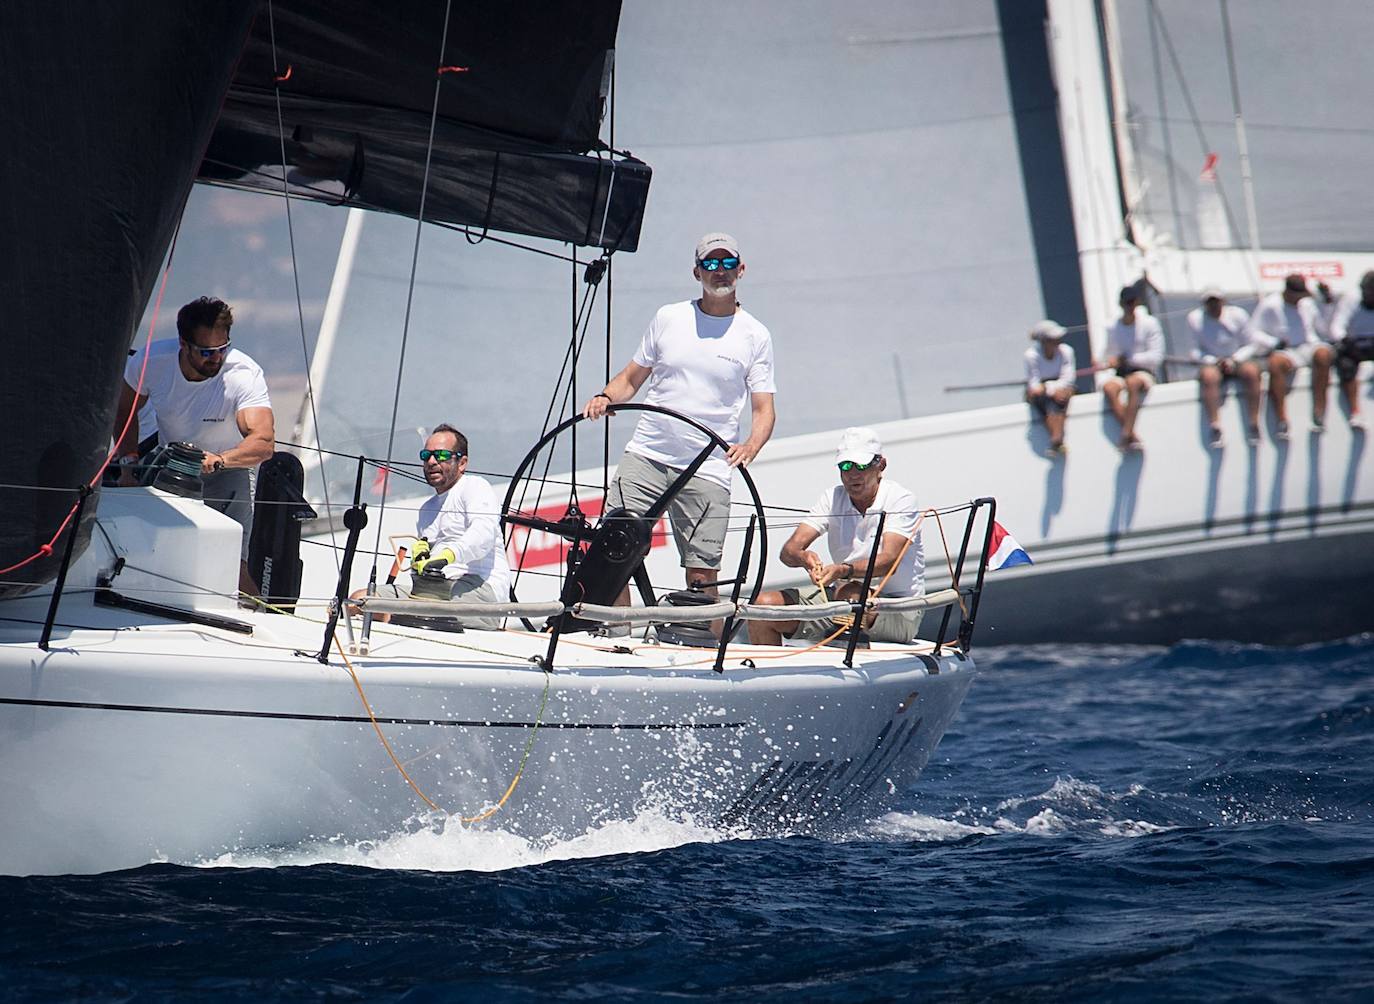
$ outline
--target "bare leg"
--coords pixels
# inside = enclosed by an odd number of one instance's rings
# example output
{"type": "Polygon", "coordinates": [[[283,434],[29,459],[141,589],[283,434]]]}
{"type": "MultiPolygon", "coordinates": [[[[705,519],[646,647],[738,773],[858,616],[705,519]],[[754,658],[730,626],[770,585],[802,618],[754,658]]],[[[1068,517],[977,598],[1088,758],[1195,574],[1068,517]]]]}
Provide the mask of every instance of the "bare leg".
{"type": "Polygon", "coordinates": [[[1220,394],[1222,379],[1220,371],[1216,366],[1207,365],[1200,368],[1198,376],[1202,401],[1207,414],[1209,425],[1214,427],[1219,425],[1220,394]]]}
{"type": "Polygon", "coordinates": [[[1252,362],[1246,362],[1239,367],[1238,372],[1242,385],[1244,394],[1248,425],[1253,429],[1257,429],[1259,422],[1261,395],[1261,377],[1258,365],[1252,362]]]}
{"type": "Polygon", "coordinates": [[[1119,424],[1124,425],[1125,421],[1124,412],[1119,397],[1125,385],[1120,378],[1114,377],[1109,379],[1103,384],[1102,393],[1111,412],[1119,424]]]}
{"type": "Polygon", "coordinates": [[[1346,400],[1351,418],[1358,416],[1360,412],[1360,408],[1357,379],[1353,378],[1348,380],[1342,380],[1340,384],[1342,393],[1346,400]]]}
{"type": "Polygon", "coordinates": [[[1137,441],[1134,431],[1134,426],[1147,389],[1146,379],[1135,374],[1131,374],[1126,380],[1127,399],[1124,410],[1124,416],[1122,420],[1122,439],[1124,444],[1129,444],[1137,441]]]}
{"type": "Polygon", "coordinates": [[[1287,425],[1286,401],[1293,365],[1286,356],[1276,352],[1270,355],[1268,364],[1270,378],[1269,393],[1277,421],[1287,425]]]}
{"type": "Polygon", "coordinates": [[[1319,346],[1313,353],[1311,387],[1313,398],[1313,422],[1319,425],[1324,422],[1328,404],[1328,392],[1333,355],[1329,346],[1319,346]]]}
{"type": "Polygon", "coordinates": [[[1050,439],[1051,447],[1062,444],[1064,429],[1065,416],[1063,412],[1057,412],[1047,411],[1045,415],[1045,423],[1050,439]]]}
{"type": "MultiPolygon", "coordinates": [[[[748,621],[749,641],[758,645],[781,645],[785,636],[795,632],[799,626],[798,621],[748,621]]],[[[776,606],[785,605],[785,599],[780,591],[766,591],[761,593],[756,602],[760,605],[776,606]]]]}
{"type": "Polygon", "coordinates": [[[248,569],[248,565],[246,561],[241,560],[239,574],[239,591],[251,597],[258,597],[260,594],[260,589],[257,583],[253,579],[248,569]]]}

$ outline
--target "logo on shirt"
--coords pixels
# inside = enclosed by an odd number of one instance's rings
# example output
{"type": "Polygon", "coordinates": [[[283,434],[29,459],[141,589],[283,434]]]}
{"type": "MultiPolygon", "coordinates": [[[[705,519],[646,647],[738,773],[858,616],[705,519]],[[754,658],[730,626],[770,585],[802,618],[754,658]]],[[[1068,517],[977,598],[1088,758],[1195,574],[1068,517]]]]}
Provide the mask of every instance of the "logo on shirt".
{"type": "Polygon", "coordinates": [[[221,423],[226,420],[222,417],[203,417],[201,422],[221,423]]]}

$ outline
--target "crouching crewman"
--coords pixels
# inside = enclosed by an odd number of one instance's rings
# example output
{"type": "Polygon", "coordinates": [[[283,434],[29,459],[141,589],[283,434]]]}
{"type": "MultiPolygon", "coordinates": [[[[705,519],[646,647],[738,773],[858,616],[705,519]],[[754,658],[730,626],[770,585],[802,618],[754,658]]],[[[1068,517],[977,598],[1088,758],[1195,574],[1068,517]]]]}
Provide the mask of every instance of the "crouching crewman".
{"type": "MultiPolygon", "coordinates": [[[[882,475],[887,466],[877,434],[869,428],[845,429],[837,453],[840,484],[825,491],[782,548],[780,559],[785,566],[807,569],[812,586],[763,592],[756,602],[763,605],[818,605],[833,601],[857,601],[868,568],[880,514],[886,514],[881,542],[872,568],[871,586],[881,597],[910,597],[924,594],[924,562],[917,504],[911,492],[882,475]],[[827,563],[809,546],[825,533],[831,561],[827,563]]],[[[833,620],[749,621],[750,642],[780,646],[784,638],[818,642],[844,627],[833,620]]],[[[872,641],[905,643],[914,640],[923,611],[867,612],[862,626],[872,641]]]]}

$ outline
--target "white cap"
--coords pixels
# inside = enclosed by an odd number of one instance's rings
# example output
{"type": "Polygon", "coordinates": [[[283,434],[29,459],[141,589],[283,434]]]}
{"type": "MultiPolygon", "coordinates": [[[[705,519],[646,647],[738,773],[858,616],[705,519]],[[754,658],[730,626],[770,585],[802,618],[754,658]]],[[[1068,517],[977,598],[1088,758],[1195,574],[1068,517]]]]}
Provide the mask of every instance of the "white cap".
{"type": "Polygon", "coordinates": [[[730,256],[740,257],[738,242],[731,235],[721,232],[712,232],[703,236],[698,243],[695,250],[695,261],[700,261],[713,251],[718,250],[728,251],[730,256]]]}
{"type": "Polygon", "coordinates": [[[1065,328],[1054,321],[1046,319],[1036,323],[1030,330],[1030,336],[1031,340],[1062,339],[1066,332],[1065,328]]]}
{"type": "Polygon", "coordinates": [[[1208,286],[1200,294],[1199,300],[1204,303],[1211,299],[1224,300],[1225,298],[1224,294],[1220,288],[1216,286],[1208,286]]]}
{"type": "Polygon", "coordinates": [[[847,461],[864,464],[871,462],[874,457],[881,455],[882,449],[881,443],[877,435],[872,429],[865,427],[852,427],[844,430],[839,443],[836,456],[837,464],[847,461]]]}

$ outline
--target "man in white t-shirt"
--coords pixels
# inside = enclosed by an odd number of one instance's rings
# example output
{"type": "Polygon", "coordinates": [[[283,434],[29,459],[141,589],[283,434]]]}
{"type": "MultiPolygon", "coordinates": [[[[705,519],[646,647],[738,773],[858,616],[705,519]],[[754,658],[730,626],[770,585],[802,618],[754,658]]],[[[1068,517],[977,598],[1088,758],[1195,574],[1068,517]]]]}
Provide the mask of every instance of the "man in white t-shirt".
{"type": "Polygon", "coordinates": [[[1301,368],[1310,367],[1314,433],[1324,432],[1330,371],[1335,353],[1319,336],[1320,312],[1311,299],[1305,277],[1295,272],[1286,277],[1283,290],[1268,295],[1261,299],[1250,319],[1249,336],[1259,348],[1268,351],[1269,393],[1275,411],[1277,440],[1286,441],[1290,437],[1286,401],[1293,374],[1301,368]]]}
{"type": "Polygon", "coordinates": [[[1364,421],[1360,409],[1357,376],[1360,363],[1374,359],[1374,271],[1368,271],[1361,277],[1359,294],[1348,294],[1340,299],[1331,319],[1329,334],[1336,347],[1336,364],[1341,385],[1349,410],[1349,422],[1352,429],[1364,429],[1364,421]]]}
{"type": "MultiPolygon", "coordinates": [[[[490,483],[478,475],[467,475],[469,443],[464,434],[445,422],[434,428],[420,453],[424,476],[436,494],[422,503],[417,516],[416,539],[410,554],[411,587],[391,586],[395,596],[473,602],[500,602],[510,599],[510,573],[500,526],[500,508],[490,483]]],[[[462,626],[493,630],[501,628],[500,617],[458,618],[462,626]]],[[[392,620],[388,614],[377,614],[378,621],[392,620]]],[[[366,593],[361,590],[352,595],[356,600],[366,593]]]]}
{"type": "Polygon", "coordinates": [[[1062,341],[1066,330],[1054,320],[1042,320],[1032,327],[1029,337],[1038,344],[1024,352],[1026,399],[1042,417],[1050,438],[1046,456],[1054,460],[1067,452],[1063,441],[1067,407],[1075,391],[1076,357],[1073,349],[1062,341]]]}
{"type": "MultiPolygon", "coordinates": [[[[584,406],[587,419],[600,419],[612,405],[629,401],[648,380],[646,402],[678,411],[708,427],[731,446],[724,455],[717,449],[674,500],[668,512],[688,585],[714,595],[729,518],[731,470],[750,463],[772,434],[775,419],[772,341],[767,328],[741,307],[736,295],[737,284],[746,272],[737,241],[726,233],[705,234],[695,249],[693,276],[701,283],[701,298],[666,305],[658,310],[630,363],[584,406]],[[739,442],[741,413],[747,401],[751,410],[750,436],[739,442]]],[[[621,460],[606,508],[621,507],[642,514],[707,447],[707,437],[683,422],[653,413],[643,415],[621,460]]]]}
{"type": "Polygon", "coordinates": [[[1224,380],[1239,379],[1244,390],[1247,418],[1247,442],[1251,445],[1259,445],[1260,369],[1254,359],[1256,348],[1248,336],[1249,314],[1241,307],[1228,304],[1220,288],[1209,287],[1200,295],[1201,306],[1187,314],[1187,322],[1196,343],[1191,356],[1200,363],[1198,377],[1202,399],[1209,421],[1209,448],[1219,449],[1225,446],[1219,412],[1224,380]]]}
{"type": "Polygon", "coordinates": [[[129,425],[115,452],[123,468],[120,485],[137,484],[132,467],[139,462],[137,446],[140,440],[138,410],[150,402],[156,412],[160,442],[188,442],[204,451],[202,471],[205,503],[243,525],[239,589],[252,596],[259,591],[248,572],[247,557],[253,518],[254,475],[258,466],[274,453],[274,417],[262,369],[247,355],[231,346],[232,310],[217,298],[202,297],[183,306],[177,316],[178,340],[154,342],[145,350],[139,350],[127,362],[112,434],[117,437],[129,425]]]}
{"type": "MultiPolygon", "coordinates": [[[[870,586],[882,597],[910,597],[924,594],[924,560],[917,503],[911,492],[883,475],[887,465],[878,436],[871,428],[856,427],[844,430],[836,454],[841,484],[823,492],[783,547],[779,558],[785,566],[806,569],[812,584],[802,589],[791,588],[762,593],[756,602],[766,605],[815,605],[833,601],[856,601],[872,562],[870,586]],[[809,547],[824,533],[831,559],[828,563],[809,547]],[[882,537],[875,560],[873,547],[880,515],[885,514],[882,537]]],[[[748,621],[750,640],[756,644],[781,645],[783,638],[817,641],[837,633],[844,625],[828,620],[801,621],[748,621]]],[[[863,626],[872,641],[907,643],[914,639],[922,617],[922,611],[866,613],[863,626]]]]}
{"type": "Polygon", "coordinates": [[[1120,447],[1123,451],[1140,451],[1143,447],[1135,432],[1136,419],[1146,395],[1157,379],[1157,371],[1163,361],[1165,344],[1162,329],[1158,321],[1142,308],[1141,294],[1137,285],[1129,285],[1121,289],[1119,300],[1122,315],[1108,328],[1106,368],[1116,371],[1102,383],[1102,390],[1108,407],[1121,426],[1120,447]],[[1127,396],[1124,405],[1121,400],[1123,390],[1127,396]]]}

